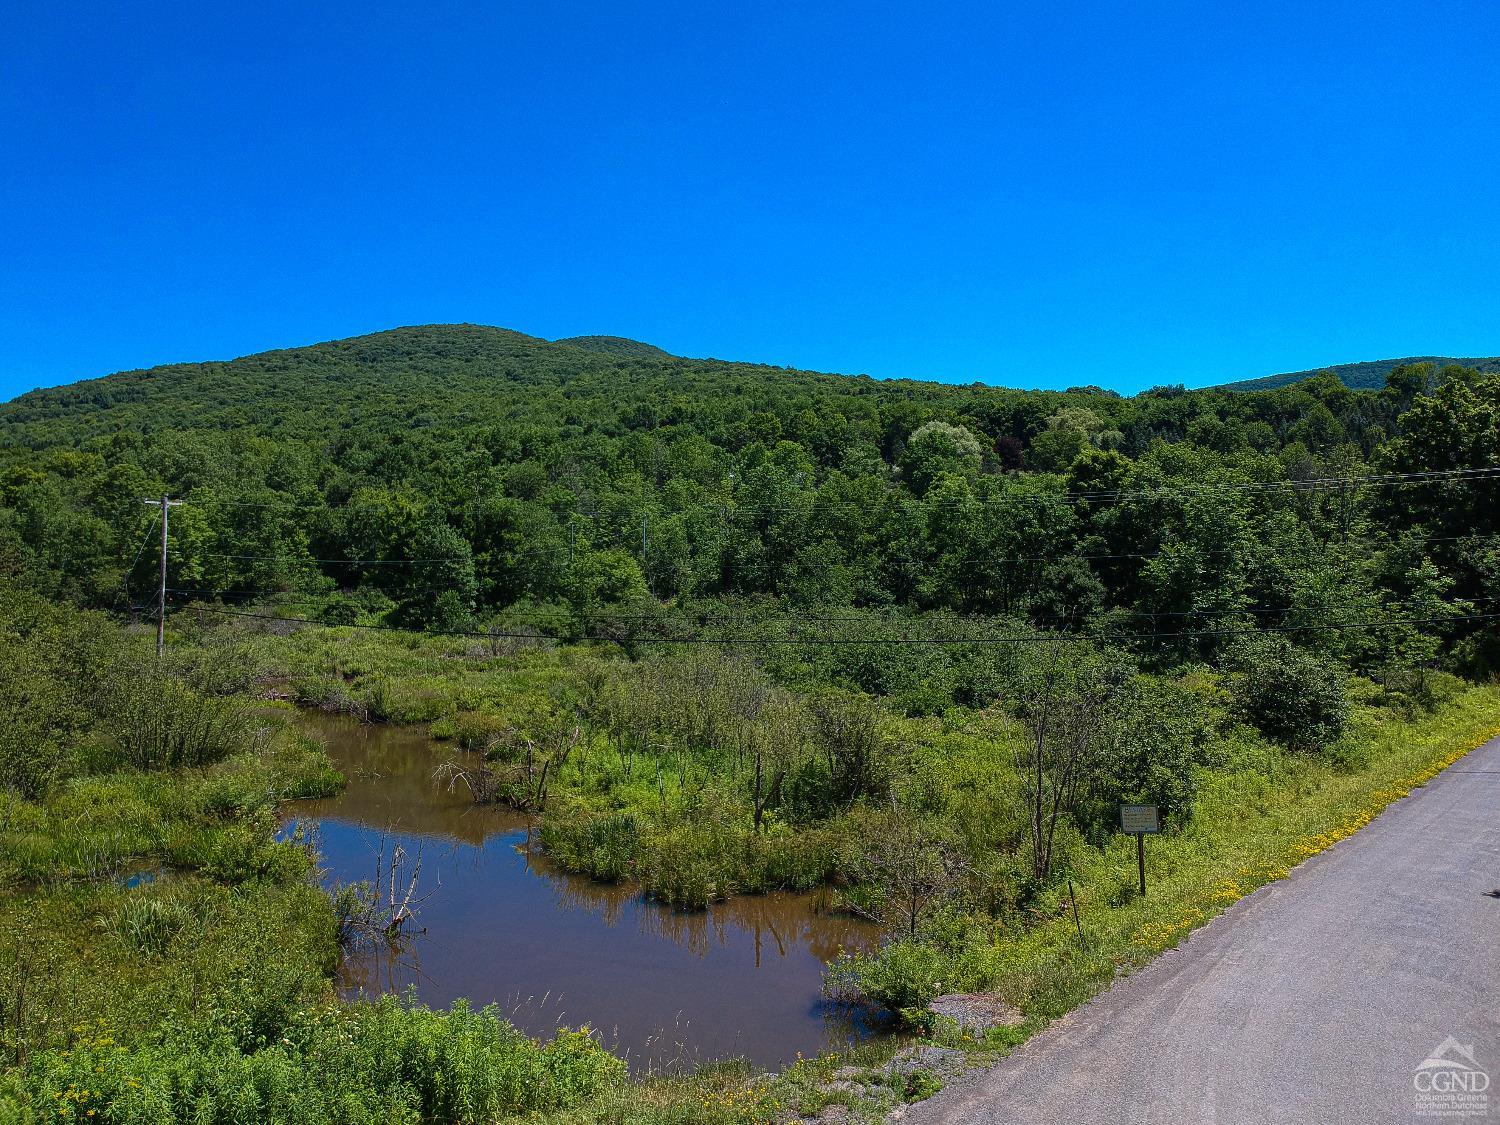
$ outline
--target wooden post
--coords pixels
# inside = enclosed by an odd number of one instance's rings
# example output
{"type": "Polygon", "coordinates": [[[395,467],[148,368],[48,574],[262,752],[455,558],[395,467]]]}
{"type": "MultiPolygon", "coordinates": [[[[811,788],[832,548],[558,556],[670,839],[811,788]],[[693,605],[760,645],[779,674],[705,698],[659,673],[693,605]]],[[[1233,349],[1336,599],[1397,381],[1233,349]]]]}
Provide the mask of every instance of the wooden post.
{"type": "Polygon", "coordinates": [[[1120,813],[1121,830],[1136,837],[1137,842],[1138,886],[1140,895],[1144,896],[1146,892],[1146,881],[1144,855],[1144,836],[1149,833],[1154,834],[1161,832],[1160,814],[1158,807],[1153,805],[1122,805],[1120,813]]]}

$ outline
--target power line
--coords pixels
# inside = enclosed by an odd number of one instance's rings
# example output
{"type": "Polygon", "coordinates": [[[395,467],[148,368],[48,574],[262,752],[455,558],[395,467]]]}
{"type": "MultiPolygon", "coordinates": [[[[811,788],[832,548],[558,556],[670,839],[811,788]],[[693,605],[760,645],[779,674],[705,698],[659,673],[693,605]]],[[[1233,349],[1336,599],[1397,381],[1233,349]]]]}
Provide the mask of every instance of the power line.
{"type": "MultiPolygon", "coordinates": [[[[218,559],[281,562],[292,564],[312,563],[326,565],[391,566],[473,562],[480,557],[475,555],[403,558],[397,557],[346,558],[336,557],[302,557],[290,555],[237,554],[228,553],[204,552],[197,557],[218,559]]],[[[567,546],[525,547],[509,553],[520,555],[559,555],[567,553],[567,546]]]]}
{"type": "Polygon", "coordinates": [[[401,558],[345,558],[331,557],[323,558],[276,555],[237,554],[205,552],[198,557],[236,560],[281,561],[300,564],[305,563],[349,565],[403,565],[473,561],[469,558],[461,556],[401,558]]]}
{"type": "Polygon", "coordinates": [[[143,554],[146,547],[151,541],[159,518],[159,513],[153,515],[147,529],[146,534],[130,564],[124,571],[123,592],[128,601],[130,597],[130,580],[133,572],[143,554]]]}
{"type": "MultiPolygon", "coordinates": [[[[393,566],[473,562],[481,558],[472,553],[468,556],[400,557],[303,557],[282,554],[276,555],[240,553],[202,552],[197,557],[232,560],[281,562],[292,564],[312,563],[326,565],[393,566]]],[[[552,556],[569,554],[569,548],[565,545],[551,546],[527,546],[506,553],[532,556],[545,555],[552,556]]],[[[606,528],[596,528],[592,534],[605,536],[605,545],[625,547],[625,543],[606,528]]]]}
{"type": "MultiPolygon", "coordinates": [[[[393,566],[477,562],[483,557],[479,555],[415,558],[372,558],[302,557],[286,555],[241,554],[202,552],[195,557],[209,559],[280,562],[295,565],[310,563],[324,565],[393,566]]],[[[1180,540],[1153,552],[1119,552],[1088,554],[1074,554],[1062,552],[1046,555],[1024,556],[1007,555],[995,560],[1002,563],[1017,562],[1045,562],[1117,560],[1147,560],[1162,557],[1170,546],[1183,545],[1180,540]]],[[[1408,542],[1449,542],[1500,537],[1500,533],[1476,533],[1468,535],[1443,535],[1409,537],[1395,531],[1389,538],[1392,546],[1408,542]]],[[[544,556],[566,555],[570,552],[566,546],[549,547],[526,547],[510,553],[515,555],[544,556]]],[[[609,545],[627,547],[623,542],[615,540],[609,545]]]]}

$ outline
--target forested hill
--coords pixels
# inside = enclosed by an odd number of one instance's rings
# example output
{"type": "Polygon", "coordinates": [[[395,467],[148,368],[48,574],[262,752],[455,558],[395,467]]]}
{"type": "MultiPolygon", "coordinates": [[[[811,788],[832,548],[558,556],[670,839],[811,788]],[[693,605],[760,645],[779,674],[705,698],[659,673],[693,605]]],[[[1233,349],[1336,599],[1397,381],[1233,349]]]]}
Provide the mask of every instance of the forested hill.
{"type": "Polygon", "coordinates": [[[1326,371],[1331,373],[1352,389],[1381,389],[1384,385],[1387,377],[1394,368],[1430,363],[1436,369],[1452,366],[1466,367],[1488,373],[1500,373],[1500,357],[1461,358],[1424,356],[1340,364],[1325,368],[1271,375],[1219,385],[1218,389],[1240,392],[1270,390],[1305,380],[1326,371]]]}
{"type": "Polygon", "coordinates": [[[52,595],[119,609],[139,600],[153,565],[147,497],[170,494],[188,501],[172,515],[168,578],[176,606],[197,600],[275,606],[279,614],[426,628],[487,628],[502,620],[586,630],[597,614],[678,615],[681,628],[700,628],[717,614],[840,607],[842,629],[858,614],[956,615],[1087,631],[1171,660],[1207,659],[1242,630],[1300,623],[1298,638],[1362,669],[1430,645],[1482,647],[1500,566],[1500,508],[1491,474],[1500,463],[1500,379],[1466,367],[1396,366],[1379,391],[1354,391],[1328,373],[1265,392],[1159,388],[1128,399],[1093,387],[1051,392],[850,377],[667,355],[621,341],[548,341],[501,329],[463,325],[415,327],[224,362],[165,366],[28,394],[0,408],[0,573],[52,595]],[[1371,614],[1408,629],[1369,628],[1371,614]]]}
{"type": "MultiPolygon", "coordinates": [[[[722,394],[749,401],[785,395],[859,393],[871,382],[765,366],[678,358],[648,344],[616,337],[580,337],[552,342],[505,329],[467,324],[407,327],[316,345],[261,353],[229,361],[181,364],[123,372],[62,387],[33,391],[0,407],[0,441],[53,444],[107,432],[206,428],[309,433],[374,424],[416,428],[464,425],[527,414],[551,425],[596,425],[622,401],[667,407],[673,395],[693,401],[722,394]]],[[[941,395],[946,389],[934,383],[929,392],[941,395]]]]}

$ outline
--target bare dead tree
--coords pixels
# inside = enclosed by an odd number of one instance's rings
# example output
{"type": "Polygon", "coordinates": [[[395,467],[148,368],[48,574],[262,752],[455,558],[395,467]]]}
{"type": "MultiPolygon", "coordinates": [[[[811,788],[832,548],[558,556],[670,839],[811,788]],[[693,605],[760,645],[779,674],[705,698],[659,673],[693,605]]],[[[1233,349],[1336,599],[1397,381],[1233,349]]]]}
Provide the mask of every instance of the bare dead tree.
{"type": "Polygon", "coordinates": [[[914,938],[923,921],[950,899],[960,885],[969,865],[960,851],[947,839],[927,826],[918,815],[893,796],[879,832],[865,856],[865,867],[869,877],[883,893],[883,903],[878,916],[886,927],[914,938]]]}
{"type": "Polygon", "coordinates": [[[420,890],[423,859],[422,847],[411,853],[404,845],[396,844],[387,855],[388,840],[382,836],[376,849],[373,879],[337,886],[333,892],[340,944],[347,948],[366,945],[378,938],[395,944],[412,931],[412,925],[422,906],[441,886],[440,880],[428,893],[420,890]]]}
{"type": "Polygon", "coordinates": [[[507,748],[503,751],[493,742],[487,754],[470,758],[452,758],[438,765],[433,772],[434,779],[452,790],[462,782],[477,804],[504,803],[524,812],[540,812],[545,806],[551,785],[583,738],[583,726],[575,722],[571,727],[559,726],[545,729],[539,740],[520,732],[510,731],[500,736],[507,748]],[[504,760],[506,755],[517,756],[519,760],[504,760]],[[491,756],[496,754],[502,755],[497,761],[491,756]]]}
{"type": "MultiPolygon", "coordinates": [[[[420,846],[410,866],[409,876],[405,870],[409,856],[403,845],[396,845],[388,869],[388,889],[385,913],[387,920],[387,932],[399,931],[408,921],[415,917],[417,901],[417,891],[422,865],[422,855],[420,846]]],[[[379,876],[379,867],[377,863],[377,880],[379,876]]]]}
{"type": "Polygon", "coordinates": [[[451,793],[461,782],[467,789],[476,804],[494,804],[498,798],[499,776],[497,771],[490,769],[482,757],[471,760],[453,758],[440,763],[433,771],[433,780],[439,784],[445,784],[451,793]]]}
{"type": "Polygon", "coordinates": [[[1062,814],[1076,808],[1079,784],[1101,743],[1110,695],[1109,680],[1078,646],[1059,640],[1037,654],[1037,662],[1024,681],[1019,707],[1027,736],[1015,750],[1015,764],[1022,781],[1028,806],[1033,878],[1042,885],[1049,881],[1053,872],[1057,823],[1062,814]]]}

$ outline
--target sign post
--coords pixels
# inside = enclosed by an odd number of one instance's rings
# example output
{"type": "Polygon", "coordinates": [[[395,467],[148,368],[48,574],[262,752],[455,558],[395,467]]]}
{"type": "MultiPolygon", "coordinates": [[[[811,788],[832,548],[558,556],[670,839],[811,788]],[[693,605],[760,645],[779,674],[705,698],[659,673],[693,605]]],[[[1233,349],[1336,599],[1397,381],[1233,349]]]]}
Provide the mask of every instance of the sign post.
{"type": "Polygon", "coordinates": [[[1161,830],[1158,806],[1152,805],[1122,805],[1120,812],[1121,829],[1123,833],[1134,835],[1137,841],[1139,892],[1143,897],[1146,892],[1146,884],[1144,854],[1144,835],[1149,834],[1159,834],[1161,830]]]}

